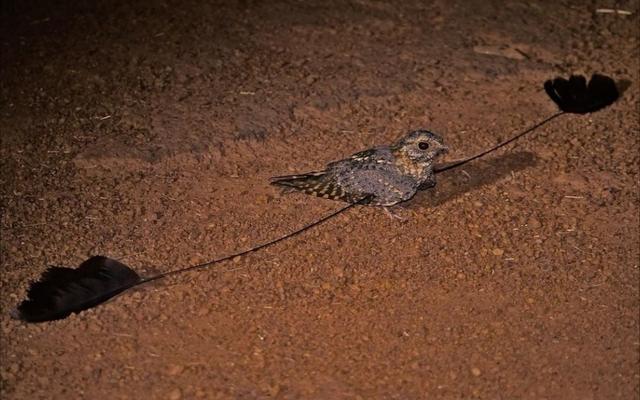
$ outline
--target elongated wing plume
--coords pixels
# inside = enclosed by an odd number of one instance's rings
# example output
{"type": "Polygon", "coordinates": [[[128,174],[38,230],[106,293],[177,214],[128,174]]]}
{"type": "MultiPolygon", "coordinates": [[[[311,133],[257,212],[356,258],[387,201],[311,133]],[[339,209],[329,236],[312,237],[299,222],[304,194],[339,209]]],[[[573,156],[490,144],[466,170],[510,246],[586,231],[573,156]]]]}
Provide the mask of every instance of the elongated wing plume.
{"type": "Polygon", "coordinates": [[[141,279],[137,273],[125,265],[115,260],[101,256],[94,256],[85,261],[76,269],[64,267],[49,267],[42,275],[38,281],[32,282],[28,290],[27,298],[19,304],[12,314],[13,317],[28,322],[42,322],[65,318],[72,313],[81,311],[98,305],[141,282],[141,279]]]}
{"type": "Polygon", "coordinates": [[[566,113],[574,113],[583,114],[598,111],[614,103],[625,89],[621,85],[620,92],[615,82],[612,78],[595,73],[587,84],[585,77],[574,75],[567,79],[559,77],[544,82],[544,88],[549,97],[559,106],[562,111],[548,117],[543,120],[488,149],[466,158],[435,165],[434,172],[438,173],[458,167],[495,151],[532,132],[543,125],[566,113]]]}

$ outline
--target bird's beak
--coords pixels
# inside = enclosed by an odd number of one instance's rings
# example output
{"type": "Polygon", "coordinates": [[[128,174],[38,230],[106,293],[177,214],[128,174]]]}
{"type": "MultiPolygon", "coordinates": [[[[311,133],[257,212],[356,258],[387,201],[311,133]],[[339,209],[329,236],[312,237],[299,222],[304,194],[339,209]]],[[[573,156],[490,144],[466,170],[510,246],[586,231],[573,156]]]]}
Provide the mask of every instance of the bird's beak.
{"type": "Polygon", "coordinates": [[[448,147],[443,145],[440,149],[440,154],[447,154],[449,152],[449,148],[448,147]]]}

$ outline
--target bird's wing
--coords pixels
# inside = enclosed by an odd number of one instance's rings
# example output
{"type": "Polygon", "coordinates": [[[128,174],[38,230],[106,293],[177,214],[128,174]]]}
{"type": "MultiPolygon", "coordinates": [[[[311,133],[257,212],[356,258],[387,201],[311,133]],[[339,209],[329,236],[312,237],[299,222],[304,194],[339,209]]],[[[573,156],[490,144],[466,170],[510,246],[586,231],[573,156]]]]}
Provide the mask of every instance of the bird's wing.
{"type": "Polygon", "coordinates": [[[338,182],[333,172],[322,171],[312,173],[284,176],[275,178],[271,182],[271,184],[300,191],[311,195],[328,199],[337,200],[353,203],[361,201],[367,195],[364,193],[354,193],[346,191],[338,182]]]}
{"type": "Polygon", "coordinates": [[[369,199],[362,205],[373,201],[373,195],[350,185],[345,186],[341,183],[346,175],[358,174],[358,171],[367,170],[382,163],[390,162],[390,153],[388,148],[379,147],[365,150],[354,154],[347,158],[329,163],[324,170],[300,174],[281,176],[272,178],[271,184],[296,190],[319,197],[352,203],[361,202],[364,197],[369,199]]]}

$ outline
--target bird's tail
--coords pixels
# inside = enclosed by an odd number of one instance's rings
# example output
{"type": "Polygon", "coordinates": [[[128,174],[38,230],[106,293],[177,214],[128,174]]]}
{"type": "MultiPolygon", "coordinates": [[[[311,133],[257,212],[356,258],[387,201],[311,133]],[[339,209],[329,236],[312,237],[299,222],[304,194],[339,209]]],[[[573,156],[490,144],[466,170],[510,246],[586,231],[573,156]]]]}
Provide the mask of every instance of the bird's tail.
{"type": "Polygon", "coordinates": [[[312,172],[301,174],[272,177],[270,183],[273,185],[280,186],[297,190],[310,194],[314,194],[320,186],[322,186],[326,179],[326,171],[318,171],[316,172],[312,172]]]}
{"type": "Polygon", "coordinates": [[[273,177],[271,181],[272,185],[280,186],[289,189],[300,191],[307,194],[327,199],[337,200],[352,203],[356,203],[364,205],[372,202],[373,197],[365,193],[345,191],[332,174],[325,171],[318,171],[303,174],[273,177]]]}

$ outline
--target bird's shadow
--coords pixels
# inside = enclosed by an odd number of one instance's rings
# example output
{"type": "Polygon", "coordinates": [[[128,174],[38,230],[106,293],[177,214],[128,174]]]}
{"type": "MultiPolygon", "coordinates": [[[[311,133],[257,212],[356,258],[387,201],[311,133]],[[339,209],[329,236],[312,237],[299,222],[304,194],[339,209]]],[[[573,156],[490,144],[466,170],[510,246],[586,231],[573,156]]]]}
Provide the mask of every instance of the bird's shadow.
{"type": "Polygon", "coordinates": [[[474,190],[494,183],[503,177],[520,170],[535,166],[538,160],[534,153],[526,151],[522,152],[510,153],[485,161],[478,161],[437,174],[438,184],[433,188],[418,192],[411,202],[405,205],[408,209],[434,208],[474,190]]]}
{"type": "Polygon", "coordinates": [[[619,97],[622,97],[623,95],[631,85],[633,83],[629,80],[623,79],[620,80],[615,83],[619,93],[619,97]]]}

